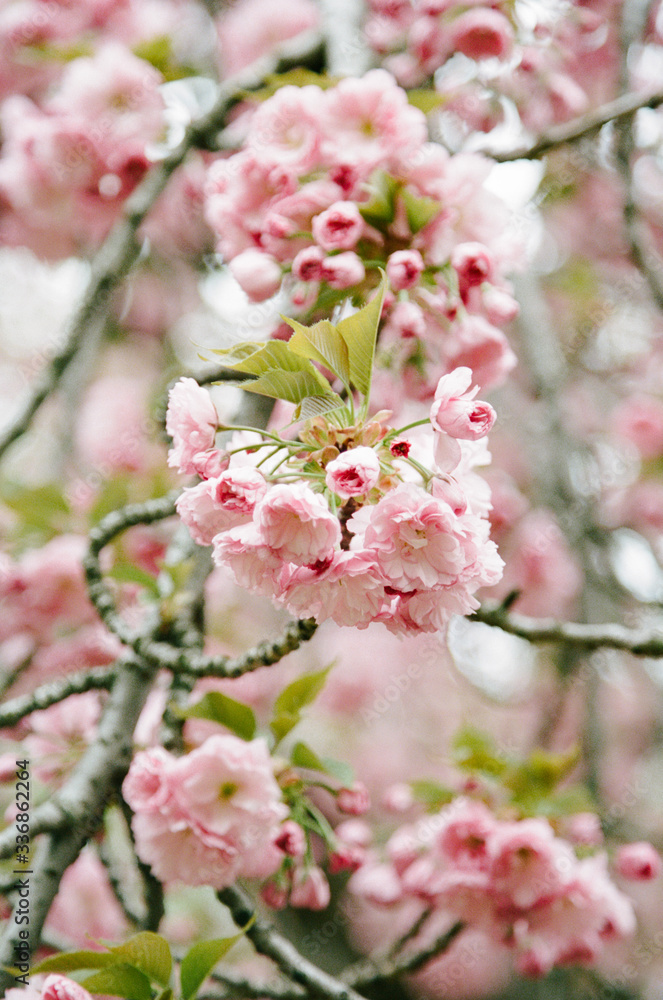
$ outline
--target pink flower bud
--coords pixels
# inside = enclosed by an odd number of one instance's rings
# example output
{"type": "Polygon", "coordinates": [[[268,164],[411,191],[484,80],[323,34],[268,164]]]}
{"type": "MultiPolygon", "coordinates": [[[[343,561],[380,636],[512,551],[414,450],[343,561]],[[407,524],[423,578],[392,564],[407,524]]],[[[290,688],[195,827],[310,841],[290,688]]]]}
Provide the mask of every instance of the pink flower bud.
{"type": "Polygon", "coordinates": [[[92,1000],[90,993],[79,984],[72,980],[60,974],[51,974],[45,979],[42,989],[41,1000],[92,1000]]]}
{"type": "Polygon", "coordinates": [[[655,848],[648,842],[643,841],[624,845],[619,848],[615,860],[615,871],[624,878],[641,881],[653,880],[658,877],[661,870],[661,858],[655,848]]]}
{"type": "Polygon", "coordinates": [[[260,892],[261,899],[271,908],[277,910],[284,909],[287,904],[288,896],[286,888],[278,885],[274,882],[267,882],[262,888],[260,892]]]}
{"type": "Polygon", "coordinates": [[[348,814],[357,816],[362,815],[368,811],[370,807],[370,798],[368,790],[362,782],[356,780],[351,787],[341,788],[337,794],[337,806],[340,811],[348,814]]]}
{"type": "Polygon", "coordinates": [[[291,820],[286,820],[283,824],[279,833],[275,840],[275,845],[286,854],[291,857],[302,857],[306,848],[306,836],[301,826],[297,823],[291,820]]]}
{"type": "Polygon", "coordinates": [[[481,284],[485,281],[489,281],[493,271],[493,260],[485,246],[480,243],[470,242],[457,245],[451,255],[451,263],[458,275],[460,295],[464,298],[470,288],[481,284]]]}
{"type": "Polygon", "coordinates": [[[363,263],[356,253],[348,251],[337,255],[325,258],[321,266],[321,279],[334,289],[344,289],[360,283],[365,279],[365,269],[363,263]]]}
{"type": "Polygon", "coordinates": [[[328,464],[326,468],[326,484],[331,491],[344,499],[368,493],[377,484],[380,474],[380,464],[377,456],[371,447],[361,446],[342,453],[328,464]]]}
{"type": "Polygon", "coordinates": [[[307,282],[321,280],[322,268],[322,263],[325,258],[325,254],[321,248],[317,246],[311,246],[303,249],[294,257],[292,265],[292,272],[299,280],[307,282]]]}
{"type": "Polygon", "coordinates": [[[342,871],[346,871],[353,872],[359,869],[364,862],[366,855],[365,849],[356,845],[344,844],[340,844],[329,856],[329,870],[332,875],[342,871]]]}
{"type": "Polygon", "coordinates": [[[502,59],[508,55],[513,45],[513,29],[505,16],[497,11],[482,6],[473,10],[468,10],[453,21],[450,27],[450,43],[453,50],[458,51],[469,58],[477,60],[494,57],[502,59]]]}
{"type": "Polygon", "coordinates": [[[386,269],[387,276],[394,291],[398,291],[411,288],[418,282],[420,276],[424,269],[424,262],[418,250],[403,250],[391,254],[387,262],[386,269]]]}
{"type": "Polygon", "coordinates": [[[256,249],[249,249],[242,252],[231,261],[229,266],[231,273],[248,297],[255,302],[261,302],[273,296],[280,288],[282,275],[280,266],[274,258],[256,249]]]}
{"type": "Polygon", "coordinates": [[[322,870],[316,866],[312,866],[307,869],[299,869],[295,872],[289,901],[292,906],[318,910],[326,909],[330,901],[330,891],[329,884],[322,870]]]}
{"type": "Polygon", "coordinates": [[[474,399],[478,387],[470,389],[472,374],[469,368],[461,367],[440,379],[436,390],[435,399],[430,412],[430,418],[434,429],[443,432],[456,439],[477,440],[484,437],[490,430],[495,420],[495,411],[489,403],[474,399]]]}
{"type": "Polygon", "coordinates": [[[350,250],[354,248],[361,237],[364,227],[364,221],[355,203],[351,201],[340,201],[331,205],[329,209],[314,217],[312,221],[312,232],[316,243],[326,251],[337,250],[350,250]]]}

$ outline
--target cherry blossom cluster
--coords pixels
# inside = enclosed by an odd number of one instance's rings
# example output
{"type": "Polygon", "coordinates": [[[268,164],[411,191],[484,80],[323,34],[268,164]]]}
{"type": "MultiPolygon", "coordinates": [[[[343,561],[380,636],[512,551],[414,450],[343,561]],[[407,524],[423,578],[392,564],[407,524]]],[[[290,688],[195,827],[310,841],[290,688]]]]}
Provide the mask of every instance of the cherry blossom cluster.
{"type": "Polygon", "coordinates": [[[206,217],[217,237],[218,249],[247,295],[256,302],[276,294],[285,275],[294,310],[311,318],[350,295],[364,300],[377,283],[378,268],[384,266],[394,292],[386,303],[378,363],[406,376],[419,395],[432,394],[440,374],[460,365],[470,366],[481,387],[501,381],[516,361],[500,327],[514,316],[517,308],[504,275],[521,255],[515,240],[505,233],[508,214],[504,203],[483,185],[491,166],[483,157],[468,154],[451,156],[440,145],[427,142],[426,115],[411,105],[390,74],[377,68],[360,79],[346,78],[332,88],[283,86],[248,115],[243,149],[210,165],[206,190],[206,217]]]}
{"type": "Polygon", "coordinates": [[[491,406],[475,398],[477,391],[468,368],[459,368],[440,379],[429,418],[415,423],[427,426],[423,433],[407,437],[386,423],[389,414],[380,413],[359,426],[339,427],[323,416],[304,424],[297,440],[285,440],[271,433],[239,433],[223,451],[215,447],[217,415],[209,394],[192,379],[181,379],[170,392],[167,428],[174,442],[168,461],[183,473],[203,475],[202,483],[184,490],[177,502],[178,512],[198,544],[213,545],[215,563],[230,570],[241,587],[269,597],[296,616],[362,628],[378,620],[397,633],[436,631],[445,626],[451,614],[467,614],[477,607],[475,591],[498,582],[503,564],[489,535],[487,488],[473,468],[486,461],[485,438],[496,417],[491,406]]]}
{"type": "Polygon", "coordinates": [[[150,166],[148,146],[163,137],[165,125],[163,99],[159,89],[164,79],[159,71],[118,42],[108,41],[92,56],[75,59],[68,64],[54,90],[40,103],[18,94],[4,101],[1,111],[3,142],[0,160],[0,233],[5,244],[27,246],[46,258],[55,259],[98,245],[118,215],[126,198],[150,166]]]}
{"type": "MultiPolygon", "coordinates": [[[[527,976],[542,976],[557,966],[594,965],[607,948],[635,931],[635,918],[631,901],[611,880],[604,851],[579,857],[570,842],[557,834],[546,818],[501,819],[481,801],[458,797],[439,812],[399,828],[386,844],[386,861],[371,849],[364,853],[364,862],[353,874],[349,888],[377,905],[394,906],[407,900],[417,900],[448,915],[450,924],[459,920],[482,931],[493,940],[514,950],[516,970],[527,976]]],[[[650,844],[641,843],[622,846],[614,863],[618,876],[641,880],[655,878],[661,869],[660,857],[650,844]]]]}
{"type": "Polygon", "coordinates": [[[436,88],[443,97],[444,112],[453,112],[466,130],[489,131],[505,119],[505,97],[517,110],[524,127],[537,131],[581,113],[589,106],[586,66],[590,58],[597,69],[602,61],[612,62],[614,53],[604,12],[564,0],[525,9],[507,2],[461,4],[451,0],[370,0],[364,36],[402,86],[415,87],[436,74],[436,88]]]}
{"type": "Polygon", "coordinates": [[[209,885],[217,889],[230,885],[240,876],[265,877],[277,869],[284,855],[275,845],[282,821],[289,815],[274,773],[267,744],[261,739],[246,742],[230,734],[211,736],[199,747],[179,758],[160,747],[145,750],[135,756],[123,786],[124,797],[134,811],[132,825],[138,855],[163,882],[180,880],[189,885],[209,885]]]}
{"type": "Polygon", "coordinates": [[[195,28],[200,29],[200,17],[193,8],[174,0],[72,0],[66,3],[44,3],[39,0],[8,0],[0,7],[0,96],[23,93],[36,98],[59,78],[70,61],[78,56],[91,54],[106,42],[112,40],[137,49],[152,50],[166,63],[170,57],[190,61],[193,53],[191,44],[195,28]]]}
{"type": "MultiPolygon", "coordinates": [[[[178,758],[158,745],[137,753],[123,785],[123,795],[134,812],[132,826],[138,855],[164,883],[180,881],[188,885],[209,885],[218,890],[232,884],[239,876],[263,879],[262,896],[273,909],[287,905],[312,909],[325,909],[330,900],[330,886],[322,869],[313,859],[309,830],[322,833],[328,847],[340,846],[343,837],[334,838],[326,821],[316,822],[317,808],[307,801],[305,784],[283,759],[271,757],[266,740],[260,737],[247,742],[230,733],[212,735],[188,753],[178,758]],[[304,824],[291,817],[296,814],[304,824]]],[[[320,781],[334,797],[339,811],[358,816],[369,808],[368,792],[360,781],[348,787],[330,787],[320,781]]]]}

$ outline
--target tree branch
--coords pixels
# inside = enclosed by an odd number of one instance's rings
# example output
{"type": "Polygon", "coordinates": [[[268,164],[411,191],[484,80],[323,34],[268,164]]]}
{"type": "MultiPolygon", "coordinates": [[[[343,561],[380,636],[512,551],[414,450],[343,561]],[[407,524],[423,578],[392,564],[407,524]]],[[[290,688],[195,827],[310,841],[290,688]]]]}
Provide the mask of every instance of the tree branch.
{"type": "Polygon", "coordinates": [[[102,690],[111,688],[115,679],[117,668],[117,664],[81,671],[65,678],[42,685],[30,694],[17,697],[0,707],[0,728],[8,728],[17,724],[21,719],[35,711],[43,710],[75,694],[84,693],[91,690],[102,690]]]}
{"type": "Polygon", "coordinates": [[[663,629],[632,629],[615,623],[599,624],[586,624],[559,621],[554,619],[538,619],[507,611],[501,606],[482,605],[469,619],[500,628],[504,631],[534,643],[560,643],[588,651],[606,647],[622,650],[636,656],[643,656],[655,658],[663,657],[663,629]]]}
{"type": "MultiPolygon", "coordinates": [[[[247,930],[246,935],[252,942],[258,952],[272,959],[284,975],[293,982],[303,986],[312,993],[327,1000],[362,1000],[361,995],[350,986],[323,971],[302,956],[290,941],[277,932],[272,926],[261,920],[255,920],[247,930]]],[[[229,887],[217,893],[219,899],[230,911],[233,919],[239,927],[245,927],[254,916],[254,907],[246,894],[236,887],[229,887]]]]}
{"type": "MultiPolygon", "coordinates": [[[[99,827],[105,805],[120,786],[131,761],[133,731],[152,683],[154,672],[132,658],[125,661],[102,714],[95,739],[56,798],[44,804],[50,806],[54,817],[59,813],[60,827],[44,838],[38,849],[30,877],[30,907],[29,942],[31,953],[37,953],[43,925],[65,870],[77,857],[83,846],[99,827]]],[[[19,942],[20,926],[10,917],[0,940],[0,991],[14,984],[14,978],[6,969],[14,962],[14,948],[19,942]]],[[[5,830],[3,840],[8,838],[5,830]]]]}
{"type": "Polygon", "coordinates": [[[521,159],[537,159],[553,148],[578,141],[593,134],[610,122],[620,123],[627,120],[638,110],[645,108],[656,108],[663,104],[663,92],[659,91],[650,95],[634,94],[625,94],[565,123],[553,127],[541,135],[531,145],[524,145],[505,152],[482,151],[498,162],[508,162],[521,159]]]}
{"type": "Polygon", "coordinates": [[[344,971],[342,975],[343,981],[361,989],[369,988],[378,982],[390,979],[400,975],[416,972],[432,959],[446,952],[456,938],[466,926],[463,922],[458,921],[428,945],[405,956],[374,961],[368,960],[359,962],[344,971]]]}

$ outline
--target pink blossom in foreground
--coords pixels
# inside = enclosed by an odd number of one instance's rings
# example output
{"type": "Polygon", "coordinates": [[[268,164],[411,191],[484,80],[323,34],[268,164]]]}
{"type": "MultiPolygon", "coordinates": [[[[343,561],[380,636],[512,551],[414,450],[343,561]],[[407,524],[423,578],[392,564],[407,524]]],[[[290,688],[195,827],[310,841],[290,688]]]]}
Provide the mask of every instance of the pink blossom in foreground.
{"type": "Polygon", "coordinates": [[[247,249],[234,258],[229,265],[232,275],[252,302],[261,302],[275,295],[281,284],[281,268],[273,257],[256,249],[247,249]]]}
{"type": "Polygon", "coordinates": [[[304,483],[274,485],[258,505],[254,513],[254,518],[265,544],[285,561],[305,565],[330,558],[340,539],[340,527],[337,519],[332,515],[324,498],[314,492],[304,483]]]}
{"type": "Polygon", "coordinates": [[[319,247],[326,251],[339,250],[350,250],[355,247],[364,230],[364,221],[355,203],[350,201],[340,201],[334,203],[326,210],[312,219],[312,235],[319,247]]]}
{"type": "Polygon", "coordinates": [[[92,996],[84,987],[72,980],[60,974],[50,974],[43,983],[41,994],[41,1000],[92,1000],[92,996]]]}
{"type": "Polygon", "coordinates": [[[256,503],[267,493],[267,483],[259,471],[250,467],[240,467],[230,468],[217,477],[205,481],[183,491],[176,503],[178,513],[196,542],[202,545],[210,545],[219,532],[251,520],[256,503]]]}
{"type": "Polygon", "coordinates": [[[166,881],[179,880],[191,885],[208,884],[217,889],[230,885],[238,876],[265,877],[277,869],[283,856],[274,844],[282,821],[288,814],[273,774],[272,764],[266,744],[262,739],[246,742],[232,735],[213,735],[197,748],[181,758],[176,758],[166,752],[145,751],[136,755],[123,786],[124,796],[134,811],[133,827],[138,855],[153,869],[156,876],[166,881]]]}
{"type": "Polygon", "coordinates": [[[209,452],[213,449],[218,422],[216,410],[208,392],[199,386],[193,378],[184,377],[180,379],[169,391],[168,407],[166,417],[166,429],[173,442],[173,446],[169,451],[168,464],[184,474],[193,474],[197,472],[195,461],[202,454],[209,452]]]}
{"type": "Polygon", "coordinates": [[[374,449],[362,446],[347,450],[326,465],[326,483],[329,489],[344,499],[368,493],[377,484],[380,474],[380,463],[374,449]]]}

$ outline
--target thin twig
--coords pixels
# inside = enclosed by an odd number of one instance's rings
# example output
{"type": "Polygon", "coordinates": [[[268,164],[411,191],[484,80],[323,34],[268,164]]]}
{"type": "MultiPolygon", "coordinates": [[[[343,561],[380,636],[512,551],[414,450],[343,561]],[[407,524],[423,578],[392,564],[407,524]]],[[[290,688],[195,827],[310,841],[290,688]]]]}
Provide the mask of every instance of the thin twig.
{"type": "Polygon", "coordinates": [[[386,960],[376,961],[367,960],[359,962],[343,972],[342,976],[343,980],[360,989],[365,989],[378,982],[387,980],[400,975],[411,974],[417,971],[434,958],[445,953],[466,925],[462,921],[458,921],[426,946],[407,955],[386,960]]]}
{"type": "Polygon", "coordinates": [[[625,94],[565,123],[553,127],[541,135],[531,145],[524,145],[505,152],[482,151],[498,162],[507,162],[523,159],[537,159],[553,148],[580,140],[593,134],[610,122],[619,123],[630,118],[636,111],[646,108],[654,109],[663,104],[663,92],[659,91],[645,96],[640,94],[625,94]]]}
{"type": "MultiPolygon", "coordinates": [[[[350,986],[323,971],[302,956],[291,942],[275,930],[271,925],[261,920],[255,920],[246,931],[246,935],[252,942],[257,951],[273,960],[283,975],[293,982],[303,986],[316,996],[331,1000],[361,1000],[361,995],[350,986]]],[[[246,927],[254,917],[254,906],[245,893],[236,887],[229,887],[217,893],[218,898],[230,911],[233,919],[239,927],[246,927]]]]}

